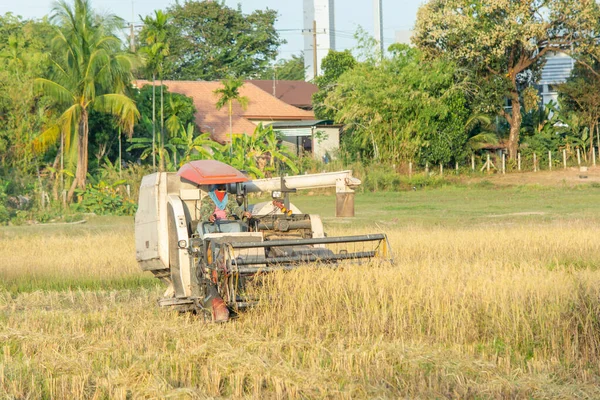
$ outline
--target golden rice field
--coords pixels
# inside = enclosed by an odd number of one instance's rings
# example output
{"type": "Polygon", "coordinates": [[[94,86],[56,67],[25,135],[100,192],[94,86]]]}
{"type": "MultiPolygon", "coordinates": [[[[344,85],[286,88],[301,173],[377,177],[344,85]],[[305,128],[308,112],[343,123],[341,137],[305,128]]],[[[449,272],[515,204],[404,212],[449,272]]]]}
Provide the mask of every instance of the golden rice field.
{"type": "MultiPolygon", "coordinates": [[[[543,208],[549,197],[591,205],[577,210],[513,215],[509,218],[485,217],[462,224],[462,213],[450,208],[451,222],[433,218],[426,205],[466,196],[464,191],[430,190],[430,200],[421,199],[419,193],[377,202],[380,209],[421,202],[423,221],[393,222],[403,212],[390,210],[359,223],[330,221],[329,236],[387,230],[395,255],[395,265],[366,265],[334,270],[311,267],[268,276],[264,290],[265,301],[233,322],[216,326],[199,317],[162,310],[155,304],[162,291],[157,281],[139,271],[134,258],[132,219],[97,218],[87,226],[4,228],[0,232],[0,398],[34,399],[225,398],[536,398],[600,398],[600,218],[588,218],[594,206],[590,199],[600,200],[600,189],[587,189],[580,192],[510,195],[528,205],[543,208]]],[[[508,192],[487,190],[492,215],[503,215],[516,209],[499,205],[508,192]]],[[[479,209],[483,197],[468,191],[476,200],[463,202],[463,208],[479,209]]],[[[305,209],[322,206],[304,197],[305,209]]],[[[357,200],[358,213],[366,199],[357,200]]]]}

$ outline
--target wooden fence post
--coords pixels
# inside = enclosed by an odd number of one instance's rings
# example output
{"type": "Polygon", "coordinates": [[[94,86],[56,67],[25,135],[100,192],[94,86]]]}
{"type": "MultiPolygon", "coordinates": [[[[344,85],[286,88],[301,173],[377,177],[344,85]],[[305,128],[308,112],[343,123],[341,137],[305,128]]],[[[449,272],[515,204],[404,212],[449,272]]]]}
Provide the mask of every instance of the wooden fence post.
{"type": "Polygon", "coordinates": [[[548,151],[549,161],[549,169],[551,172],[552,168],[552,155],[551,151],[548,151]]]}
{"type": "Polygon", "coordinates": [[[487,171],[489,174],[490,170],[490,156],[488,152],[487,155],[487,164],[486,162],[487,167],[487,171]]]}
{"type": "Polygon", "coordinates": [[[517,155],[518,171],[521,171],[521,154],[520,151],[517,155]]]}
{"type": "Polygon", "coordinates": [[[429,169],[428,162],[426,162],[425,168],[425,172],[428,176],[429,172],[429,169]]]}
{"type": "Polygon", "coordinates": [[[533,154],[533,162],[534,172],[537,172],[537,159],[535,151],[533,154]]]}
{"type": "Polygon", "coordinates": [[[413,161],[409,162],[409,178],[413,177],[412,176],[412,162],[413,161]]]}
{"type": "Polygon", "coordinates": [[[444,164],[440,163],[440,176],[443,176],[443,165],[444,164]]]}
{"type": "Polygon", "coordinates": [[[577,152],[578,166],[581,166],[581,155],[580,150],[581,149],[577,148],[577,152]]]}
{"type": "Polygon", "coordinates": [[[563,160],[564,170],[565,168],[566,170],[567,166],[566,149],[563,149],[563,160]]]}
{"type": "Polygon", "coordinates": [[[596,148],[594,147],[592,147],[592,151],[593,163],[594,168],[596,165],[596,148]]]}
{"type": "Polygon", "coordinates": [[[457,160],[455,163],[456,174],[458,175],[459,173],[459,166],[457,160]]]}
{"type": "Polygon", "coordinates": [[[471,163],[472,171],[475,171],[475,158],[474,154],[471,154],[471,163]]]}
{"type": "Polygon", "coordinates": [[[506,169],[506,165],[505,160],[506,156],[504,152],[502,154],[502,174],[505,174],[506,169]]]}

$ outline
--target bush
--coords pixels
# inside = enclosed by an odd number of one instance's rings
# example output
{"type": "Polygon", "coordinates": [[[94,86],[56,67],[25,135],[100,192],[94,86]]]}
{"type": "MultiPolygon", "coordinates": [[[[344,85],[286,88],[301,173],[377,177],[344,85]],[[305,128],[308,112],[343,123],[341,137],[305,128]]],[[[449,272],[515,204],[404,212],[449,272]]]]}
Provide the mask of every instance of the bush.
{"type": "Polygon", "coordinates": [[[84,191],[78,191],[77,194],[81,199],[79,203],[74,203],[73,207],[74,211],[94,213],[100,215],[134,215],[137,208],[136,204],[132,199],[128,198],[123,194],[125,181],[123,180],[110,184],[100,180],[96,185],[91,185],[84,191]]]}

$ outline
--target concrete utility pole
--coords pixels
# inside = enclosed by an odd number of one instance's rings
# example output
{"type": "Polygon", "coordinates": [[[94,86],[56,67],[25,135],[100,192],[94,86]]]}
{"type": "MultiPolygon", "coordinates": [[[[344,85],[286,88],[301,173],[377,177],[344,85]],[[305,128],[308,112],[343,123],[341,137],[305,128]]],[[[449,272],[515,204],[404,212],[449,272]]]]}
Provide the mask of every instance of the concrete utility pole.
{"type": "Polygon", "coordinates": [[[383,34],[383,29],[382,6],[382,0],[373,0],[374,12],[374,32],[375,40],[378,42],[380,49],[382,56],[384,51],[383,34]]]}
{"type": "Polygon", "coordinates": [[[131,4],[132,6],[132,17],[130,27],[130,51],[133,53],[135,53],[135,45],[134,26],[134,3],[133,0],[131,4]]]}
{"type": "Polygon", "coordinates": [[[318,74],[317,57],[317,31],[316,29],[317,25],[316,20],[313,20],[313,26],[312,30],[313,38],[313,77],[316,78],[318,74]]]}
{"type": "Polygon", "coordinates": [[[302,32],[304,36],[304,55],[305,77],[306,81],[312,81],[320,70],[322,59],[327,55],[329,50],[335,46],[334,29],[335,20],[334,11],[334,0],[303,0],[304,9],[303,12],[303,27],[302,32]]]}

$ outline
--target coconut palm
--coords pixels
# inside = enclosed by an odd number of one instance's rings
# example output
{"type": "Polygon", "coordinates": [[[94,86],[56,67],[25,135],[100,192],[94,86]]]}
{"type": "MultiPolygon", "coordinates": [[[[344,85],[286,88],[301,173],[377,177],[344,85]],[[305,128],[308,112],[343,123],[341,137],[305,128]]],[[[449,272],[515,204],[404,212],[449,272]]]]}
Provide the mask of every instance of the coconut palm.
{"type": "MultiPolygon", "coordinates": [[[[146,67],[151,72],[152,76],[153,96],[152,100],[153,124],[153,146],[156,142],[155,109],[156,98],[155,91],[155,85],[156,75],[158,75],[161,82],[160,86],[161,136],[164,141],[164,111],[163,88],[162,80],[163,76],[163,66],[165,57],[169,54],[169,46],[166,40],[167,34],[167,25],[169,21],[169,16],[160,10],[155,10],[153,18],[149,16],[141,18],[144,24],[142,35],[145,36],[145,41],[147,45],[140,50],[146,57],[146,67]]],[[[159,160],[159,170],[164,170],[164,163],[159,160]]],[[[155,151],[153,151],[153,168],[155,165],[155,151]]],[[[162,149],[164,143],[160,140],[159,145],[162,149]]]]}
{"type": "Polygon", "coordinates": [[[75,0],[72,6],[62,0],[54,4],[51,21],[56,24],[55,35],[52,44],[56,51],[53,66],[54,74],[50,79],[38,78],[35,82],[36,89],[53,100],[56,106],[62,113],[58,120],[58,124],[43,132],[37,140],[37,144],[43,147],[56,140],[62,133],[67,139],[66,144],[77,143],[77,165],[75,178],[68,193],[68,198],[71,202],[76,187],[85,189],[88,166],[88,117],[92,109],[114,115],[122,128],[130,135],[133,131],[133,126],[139,115],[134,102],[124,93],[132,78],[131,71],[135,64],[135,56],[121,51],[121,41],[114,33],[123,26],[123,20],[113,15],[99,15],[94,12],[88,0],[75,0]]]}
{"type": "Polygon", "coordinates": [[[467,146],[471,151],[473,153],[490,144],[498,144],[498,139],[497,135],[493,130],[492,122],[491,118],[487,115],[479,113],[475,113],[468,118],[465,124],[465,130],[468,135],[467,146]]]}
{"type": "MultiPolygon", "coordinates": [[[[236,78],[222,80],[223,87],[215,90],[213,93],[219,97],[216,106],[217,111],[221,109],[226,105],[228,105],[228,110],[230,130],[230,143],[233,143],[232,118],[232,105],[235,100],[245,111],[249,103],[249,98],[245,96],[240,96],[239,90],[243,85],[243,80],[236,78]]],[[[231,158],[231,151],[230,156],[231,158]]]]}

